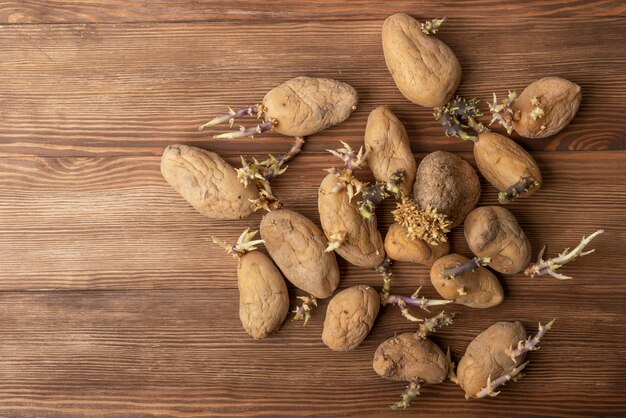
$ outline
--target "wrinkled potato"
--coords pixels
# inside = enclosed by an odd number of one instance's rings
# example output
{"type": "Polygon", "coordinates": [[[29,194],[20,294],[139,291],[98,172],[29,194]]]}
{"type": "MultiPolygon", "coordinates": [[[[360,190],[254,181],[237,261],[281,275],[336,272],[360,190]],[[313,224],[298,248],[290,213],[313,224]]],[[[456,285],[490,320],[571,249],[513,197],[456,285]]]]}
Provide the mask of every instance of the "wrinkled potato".
{"type": "Polygon", "coordinates": [[[387,182],[392,174],[400,170],[404,171],[404,180],[400,189],[404,195],[408,195],[415,178],[416,162],[410,147],[409,139],[405,128],[401,121],[394,115],[388,106],[383,105],[376,108],[369,115],[364,136],[365,147],[369,154],[369,166],[374,176],[377,181],[387,182]]]}
{"type": "Polygon", "coordinates": [[[253,251],[240,256],[237,270],[238,276],[238,285],[240,297],[239,316],[245,331],[255,339],[262,339],[279,329],[289,311],[289,299],[288,290],[282,275],[271,259],[264,254],[257,251],[253,251]]]}
{"type": "Polygon", "coordinates": [[[252,185],[245,186],[238,180],[236,170],[217,154],[201,149],[184,145],[170,145],[164,151],[161,162],[161,171],[164,178],[178,193],[200,213],[210,218],[217,219],[240,219],[248,216],[254,212],[254,205],[249,201],[259,197],[257,188],[252,185]]]}
{"type": "Polygon", "coordinates": [[[515,347],[518,342],[527,338],[526,330],[520,322],[499,322],[494,324],[480,334],[469,344],[464,355],[459,362],[457,370],[457,377],[460,385],[469,397],[474,397],[480,390],[486,386],[489,377],[494,380],[504,374],[510,372],[524,361],[525,355],[521,355],[514,361],[505,351],[511,347],[515,347]]]}
{"type": "Polygon", "coordinates": [[[478,257],[490,257],[492,260],[489,266],[496,271],[507,274],[514,274],[520,272],[529,264],[531,257],[531,247],[528,239],[512,213],[503,207],[497,206],[477,207],[465,217],[464,232],[466,240],[472,252],[478,257]]]}
{"type": "Polygon", "coordinates": [[[311,220],[296,212],[285,209],[279,209],[266,214],[263,218],[260,225],[260,234],[271,257],[287,279],[297,287],[317,298],[324,299],[332,295],[340,280],[338,265],[333,252],[325,252],[326,240],[323,233],[311,220]]]}
{"type": "Polygon", "coordinates": [[[450,249],[450,244],[446,241],[436,245],[429,244],[425,241],[418,238],[414,239],[407,237],[405,228],[394,222],[390,227],[384,241],[384,245],[387,256],[393,260],[400,261],[405,261],[423,265],[430,266],[439,258],[449,253],[450,249]]]}
{"type": "Polygon", "coordinates": [[[582,99],[581,89],[579,85],[559,77],[545,77],[530,84],[515,101],[514,106],[516,116],[512,123],[515,130],[519,135],[528,138],[543,138],[554,135],[559,132],[569,124],[576,114],[582,99]]]}
{"type": "Polygon", "coordinates": [[[461,255],[457,254],[449,254],[438,259],[433,265],[430,272],[431,282],[441,297],[472,308],[487,308],[495,306],[501,303],[504,297],[504,293],[500,283],[496,277],[487,269],[483,267],[479,267],[474,270],[459,274],[452,278],[446,277],[445,270],[453,268],[466,263],[471,260],[461,255]]]}
{"type": "Polygon", "coordinates": [[[398,381],[420,381],[430,384],[442,383],[448,375],[448,364],[446,356],[438,346],[429,339],[418,339],[414,333],[403,333],[387,340],[380,344],[375,353],[373,363],[373,367],[376,373],[383,378],[398,381]]]}
{"type": "Polygon", "coordinates": [[[443,42],[433,36],[424,34],[418,21],[405,14],[399,13],[388,17],[383,24],[382,33],[383,50],[387,66],[400,92],[409,100],[419,105],[432,108],[441,106],[448,102],[457,89],[461,79],[461,66],[453,51],[443,42]]]}
{"type": "Polygon", "coordinates": [[[414,199],[423,210],[428,206],[436,208],[439,213],[445,214],[452,223],[451,228],[461,224],[467,215],[476,205],[480,197],[480,181],[475,171],[469,163],[453,153],[442,151],[436,151],[427,155],[420,163],[418,167],[414,185],[414,199]]]}
{"type": "Polygon", "coordinates": [[[344,237],[343,243],[334,250],[347,261],[354,265],[373,268],[383,261],[385,254],[383,242],[381,235],[377,228],[377,223],[375,215],[369,221],[360,214],[356,204],[356,197],[350,201],[345,188],[335,193],[330,192],[339,180],[336,174],[331,173],[326,176],[320,186],[318,196],[318,208],[321,224],[326,237],[330,240],[337,236],[344,237]]]}
{"type": "Polygon", "coordinates": [[[344,290],[335,295],[330,301],[327,308],[322,337],[323,342],[331,349],[335,351],[349,351],[359,346],[369,333],[379,312],[380,304],[380,297],[376,290],[368,286],[359,285],[344,290]]]}

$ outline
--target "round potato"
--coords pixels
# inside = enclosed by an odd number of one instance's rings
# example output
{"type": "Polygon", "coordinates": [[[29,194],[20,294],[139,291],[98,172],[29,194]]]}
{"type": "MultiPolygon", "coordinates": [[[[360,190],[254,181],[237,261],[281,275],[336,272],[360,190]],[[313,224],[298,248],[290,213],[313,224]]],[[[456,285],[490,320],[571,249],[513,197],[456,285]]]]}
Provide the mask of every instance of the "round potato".
{"type": "Polygon", "coordinates": [[[390,227],[385,237],[384,244],[387,256],[393,260],[400,261],[405,261],[423,265],[430,266],[439,258],[449,253],[450,249],[450,245],[448,241],[442,242],[437,245],[432,245],[421,239],[412,239],[407,236],[405,228],[395,222],[390,227]]]}

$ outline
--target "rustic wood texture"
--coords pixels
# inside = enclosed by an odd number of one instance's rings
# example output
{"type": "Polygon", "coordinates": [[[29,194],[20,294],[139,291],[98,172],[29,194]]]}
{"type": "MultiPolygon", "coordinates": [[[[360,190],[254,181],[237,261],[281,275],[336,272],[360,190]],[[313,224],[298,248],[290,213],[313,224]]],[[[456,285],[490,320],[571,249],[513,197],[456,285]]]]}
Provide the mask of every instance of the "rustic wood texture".
{"type": "MultiPolygon", "coordinates": [[[[210,234],[233,240],[245,226],[257,227],[261,213],[241,222],[208,220],[197,213],[168,186],[159,173],[159,157],[166,144],[181,142],[217,151],[235,165],[241,152],[254,156],[288,149],[291,139],[275,135],[243,141],[215,141],[195,128],[225,106],[257,102],[270,87],[299,74],[333,77],[354,84],[361,96],[359,108],[347,122],[309,138],[304,151],[274,184],[285,205],[317,220],[316,191],[326,168],[337,163],[325,150],[343,140],[359,145],[370,109],[388,103],[407,127],[417,159],[438,148],[453,151],[474,163],[470,145],[442,135],[429,110],[410,105],[396,89],[383,61],[379,30],[385,16],[399,11],[452,18],[440,35],[457,53],[464,70],[460,93],[489,100],[491,91],[518,90],[543,75],[562,75],[582,85],[584,102],[573,124],[552,139],[519,141],[535,155],[546,180],[539,194],[510,206],[530,238],[535,253],[545,243],[551,256],[601,226],[607,231],[591,245],[598,251],[563,269],[576,278],[568,282],[518,275],[501,278],[507,297],[499,307],[480,311],[454,306],[461,316],[456,324],[433,337],[458,359],[474,336],[497,320],[520,319],[532,333],[538,321],[558,320],[520,382],[507,385],[498,398],[466,402],[460,389],[449,383],[426,387],[407,414],[483,416],[622,416],[626,414],[626,335],[623,264],[626,241],[626,132],[622,120],[626,110],[626,6],[620,1],[588,1],[466,2],[389,1],[333,2],[101,1],[0,1],[0,167],[0,416],[22,417],[141,416],[386,416],[405,385],[379,379],[370,367],[374,350],[385,338],[414,328],[392,307],[385,308],[364,344],[351,353],[333,353],[320,339],[327,301],[322,301],[306,329],[288,320],[274,337],[255,343],[239,325],[235,261],[210,243],[210,234]]],[[[426,296],[435,297],[425,267],[395,263],[395,290],[410,294],[420,284],[426,296]]],[[[358,284],[381,285],[376,274],[340,261],[343,288],[358,284]]],[[[454,251],[469,255],[461,228],[450,236],[454,251]]],[[[484,181],[481,204],[496,204],[496,191],[484,181]]],[[[381,206],[381,231],[389,226],[391,201],[381,206]]]]}

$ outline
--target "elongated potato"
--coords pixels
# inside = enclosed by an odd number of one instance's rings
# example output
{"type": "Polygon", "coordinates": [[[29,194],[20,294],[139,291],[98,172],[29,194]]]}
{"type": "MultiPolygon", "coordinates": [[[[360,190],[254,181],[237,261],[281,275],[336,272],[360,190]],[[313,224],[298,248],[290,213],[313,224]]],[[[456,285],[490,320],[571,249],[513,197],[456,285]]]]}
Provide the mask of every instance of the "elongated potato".
{"type": "Polygon", "coordinates": [[[344,290],[335,295],[329,302],[323,329],[322,340],[329,348],[335,351],[349,351],[359,346],[369,333],[379,312],[380,304],[380,297],[376,290],[368,286],[358,285],[344,290]]]}
{"type": "Polygon", "coordinates": [[[408,135],[403,124],[393,113],[388,106],[383,105],[376,108],[369,115],[364,136],[365,148],[369,153],[369,165],[376,180],[387,182],[392,174],[401,169],[404,173],[404,180],[400,190],[406,195],[410,194],[411,186],[414,181],[417,164],[411,150],[408,135]]]}
{"type": "Polygon", "coordinates": [[[296,212],[285,209],[279,209],[266,214],[261,221],[260,228],[261,236],[271,257],[287,279],[297,287],[317,298],[324,299],[332,295],[338,285],[340,277],[337,262],[333,252],[325,252],[326,240],[323,233],[311,220],[296,212]]]}
{"type": "Polygon", "coordinates": [[[161,162],[161,171],[164,178],[178,193],[200,213],[210,218],[217,219],[240,219],[248,216],[253,213],[254,208],[250,200],[258,198],[258,191],[254,185],[245,186],[238,180],[236,170],[217,154],[201,149],[184,145],[170,145],[164,151],[161,162]]]}
{"type": "Polygon", "coordinates": [[[394,222],[390,227],[384,240],[385,252],[392,260],[401,261],[405,261],[423,265],[430,266],[439,258],[449,253],[450,249],[450,245],[447,241],[434,245],[429,244],[425,241],[418,238],[414,239],[407,237],[405,228],[394,222]]]}

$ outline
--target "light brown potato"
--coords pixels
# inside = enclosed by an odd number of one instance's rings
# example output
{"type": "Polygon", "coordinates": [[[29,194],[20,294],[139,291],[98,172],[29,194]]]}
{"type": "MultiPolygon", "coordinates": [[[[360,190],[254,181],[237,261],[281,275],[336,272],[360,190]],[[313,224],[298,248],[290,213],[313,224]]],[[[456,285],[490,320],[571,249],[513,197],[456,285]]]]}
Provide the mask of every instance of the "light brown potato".
{"type": "Polygon", "coordinates": [[[353,265],[372,268],[377,266],[383,261],[385,254],[383,242],[381,235],[377,228],[377,223],[375,215],[369,221],[360,214],[356,205],[358,198],[353,198],[350,203],[346,189],[333,193],[331,191],[338,181],[337,175],[331,173],[326,176],[320,186],[318,194],[318,207],[321,225],[326,236],[330,241],[333,235],[340,234],[345,234],[345,242],[335,251],[353,265]]]}
{"type": "Polygon", "coordinates": [[[411,239],[407,237],[405,228],[395,222],[390,227],[385,237],[384,244],[387,256],[393,260],[400,261],[405,261],[423,265],[430,266],[439,258],[449,253],[450,249],[450,245],[448,241],[433,245],[429,244],[423,240],[419,239],[411,239]]]}
{"type": "Polygon", "coordinates": [[[431,282],[441,297],[472,308],[487,308],[495,306],[501,303],[504,297],[504,293],[500,283],[496,277],[487,269],[479,266],[476,270],[458,275],[451,279],[444,276],[444,270],[451,268],[469,261],[469,259],[459,254],[449,254],[438,259],[433,265],[430,272],[431,282]]]}
{"type": "Polygon", "coordinates": [[[445,355],[439,347],[429,339],[418,339],[414,333],[403,333],[387,340],[380,344],[375,353],[373,363],[374,371],[381,377],[396,381],[420,381],[430,384],[440,383],[446,379],[448,372],[448,363],[445,355]]]}
{"type": "Polygon", "coordinates": [[[369,115],[364,136],[365,149],[369,152],[369,166],[376,180],[387,182],[392,174],[399,170],[404,172],[404,179],[401,190],[405,195],[409,194],[415,177],[416,167],[416,162],[410,147],[409,139],[405,128],[401,121],[395,116],[388,106],[382,106],[375,108],[369,115]]]}
{"type": "Polygon", "coordinates": [[[289,311],[289,298],[287,286],[281,273],[268,256],[257,251],[253,251],[240,256],[238,266],[238,285],[240,298],[239,315],[245,331],[255,339],[262,339],[279,329],[289,311]]]}
{"type": "Polygon", "coordinates": [[[545,77],[530,84],[520,95],[514,103],[514,110],[520,112],[513,122],[513,127],[518,134],[527,138],[543,138],[554,135],[559,132],[569,124],[576,114],[582,99],[581,89],[579,85],[559,77],[545,77]],[[545,114],[540,118],[536,117],[533,119],[532,113],[534,108],[533,99],[538,101],[538,107],[542,109],[545,114]]]}
{"type": "Polygon", "coordinates": [[[217,219],[240,219],[248,216],[254,212],[254,206],[249,200],[258,198],[258,190],[252,183],[246,187],[238,180],[236,170],[217,154],[201,149],[184,145],[170,145],[164,151],[161,162],[161,171],[164,178],[178,193],[200,213],[210,218],[217,219]]]}
{"type": "Polygon", "coordinates": [[[263,99],[263,105],[266,109],[265,120],[276,120],[277,124],[274,129],[278,133],[291,136],[308,136],[341,122],[348,118],[357,107],[358,101],[358,92],[348,84],[331,79],[301,76],[291,79],[269,91],[263,99]]]}
{"type": "Polygon", "coordinates": [[[527,338],[527,334],[522,324],[517,322],[500,322],[496,323],[480,334],[470,343],[459,363],[457,373],[459,384],[464,390],[468,396],[473,397],[483,388],[487,386],[487,381],[489,377],[493,380],[510,371],[524,362],[525,355],[518,357],[515,362],[506,354],[506,350],[512,346],[515,347],[518,342],[527,338]]]}
{"type": "Polygon", "coordinates": [[[338,285],[340,277],[337,262],[333,252],[324,252],[327,243],[322,231],[310,220],[297,212],[285,209],[279,209],[266,214],[263,218],[260,225],[260,234],[271,257],[287,279],[298,288],[309,293],[317,298],[324,299],[332,295],[338,285]]]}
{"type": "Polygon", "coordinates": [[[382,33],[383,50],[387,66],[400,92],[409,100],[419,105],[432,108],[442,106],[448,102],[457,89],[461,79],[461,66],[453,51],[443,42],[431,35],[426,35],[422,33],[419,22],[407,15],[400,13],[388,17],[383,24],[382,33]]]}
{"type": "Polygon", "coordinates": [[[323,342],[331,349],[335,351],[347,351],[352,350],[359,346],[369,333],[379,312],[380,304],[380,297],[376,290],[368,286],[359,285],[344,290],[335,295],[330,301],[327,308],[322,337],[323,342]]]}
{"type": "Polygon", "coordinates": [[[423,210],[428,206],[436,208],[438,212],[447,215],[452,224],[450,228],[460,225],[466,216],[476,205],[480,197],[480,181],[475,171],[469,163],[453,153],[442,151],[436,151],[427,155],[420,163],[417,170],[414,187],[414,198],[423,210]]]}
{"type": "Polygon", "coordinates": [[[501,273],[512,274],[520,272],[529,264],[532,252],[530,243],[524,232],[511,212],[501,206],[488,206],[474,209],[465,219],[464,232],[466,240],[472,252],[478,257],[490,257],[492,260],[489,267],[501,273]]]}

